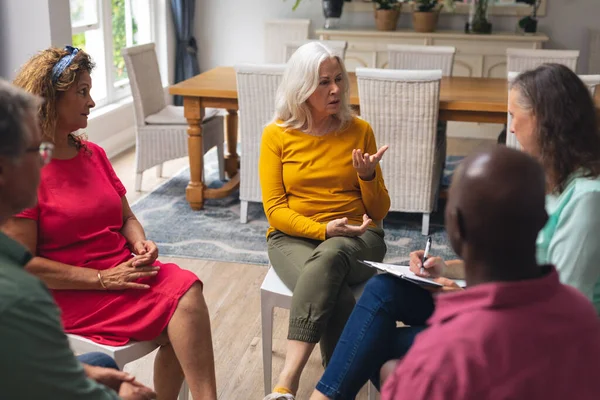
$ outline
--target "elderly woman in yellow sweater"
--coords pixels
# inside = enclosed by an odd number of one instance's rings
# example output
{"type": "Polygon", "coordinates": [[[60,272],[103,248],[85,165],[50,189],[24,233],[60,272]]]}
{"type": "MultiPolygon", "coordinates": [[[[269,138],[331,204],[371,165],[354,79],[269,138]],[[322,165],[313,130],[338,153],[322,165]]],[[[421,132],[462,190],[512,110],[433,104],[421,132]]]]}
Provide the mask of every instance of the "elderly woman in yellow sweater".
{"type": "Polygon", "coordinates": [[[390,199],[378,164],[388,146],[377,148],[372,129],[368,123],[352,115],[349,105],[349,80],[343,61],[322,43],[314,42],[301,46],[290,59],[277,95],[274,121],[263,130],[259,166],[264,207],[270,226],[267,233],[269,258],[279,276],[293,292],[285,366],[273,391],[265,400],[294,399],[302,371],[316,343],[320,342],[323,362],[326,366],[355,303],[350,287],[367,280],[374,274],[374,270],[357,262],[360,258],[381,262],[386,252],[383,230],[372,221],[381,221],[389,211],[390,199]]]}

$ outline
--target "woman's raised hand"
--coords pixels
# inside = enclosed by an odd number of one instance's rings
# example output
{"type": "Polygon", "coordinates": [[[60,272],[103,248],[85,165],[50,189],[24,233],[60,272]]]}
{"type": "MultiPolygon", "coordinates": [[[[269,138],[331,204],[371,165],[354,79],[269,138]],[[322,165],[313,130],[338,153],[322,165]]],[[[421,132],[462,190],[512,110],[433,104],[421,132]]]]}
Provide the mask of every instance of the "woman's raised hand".
{"type": "Polygon", "coordinates": [[[378,150],[376,154],[370,156],[367,152],[363,154],[362,150],[358,149],[353,149],[352,154],[352,158],[353,166],[356,170],[361,180],[372,180],[375,176],[375,169],[382,157],[389,147],[388,145],[384,145],[378,150]]]}
{"type": "Polygon", "coordinates": [[[107,290],[140,289],[149,289],[150,285],[134,282],[141,278],[155,277],[160,269],[158,266],[149,266],[135,267],[134,264],[140,256],[136,256],[127,261],[120,264],[113,268],[100,271],[101,280],[107,290]]]}
{"type": "Polygon", "coordinates": [[[359,236],[366,232],[369,225],[372,221],[365,213],[363,216],[363,221],[362,225],[358,226],[352,225],[348,225],[348,218],[343,218],[337,219],[330,221],[327,225],[327,232],[326,234],[327,238],[338,236],[343,236],[352,237],[359,236]]]}

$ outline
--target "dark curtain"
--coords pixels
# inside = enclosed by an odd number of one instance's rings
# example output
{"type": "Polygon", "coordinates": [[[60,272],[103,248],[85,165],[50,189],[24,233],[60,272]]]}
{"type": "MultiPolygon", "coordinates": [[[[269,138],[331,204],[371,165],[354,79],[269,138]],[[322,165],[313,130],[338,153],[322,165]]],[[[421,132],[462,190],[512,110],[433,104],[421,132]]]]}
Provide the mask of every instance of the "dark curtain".
{"type": "MultiPolygon", "coordinates": [[[[197,57],[197,43],[193,36],[194,28],[195,0],[171,0],[171,9],[175,28],[177,36],[175,65],[175,83],[179,82],[199,74],[199,65],[197,57]]],[[[174,103],[177,105],[183,105],[183,98],[180,96],[174,96],[174,103]]]]}

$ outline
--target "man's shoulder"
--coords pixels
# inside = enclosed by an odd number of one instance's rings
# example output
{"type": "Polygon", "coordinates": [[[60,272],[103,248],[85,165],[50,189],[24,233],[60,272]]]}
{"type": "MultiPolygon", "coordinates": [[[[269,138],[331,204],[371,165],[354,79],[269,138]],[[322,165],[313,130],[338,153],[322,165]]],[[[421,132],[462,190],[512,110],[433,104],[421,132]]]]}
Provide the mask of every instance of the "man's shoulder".
{"type": "Polygon", "coordinates": [[[10,262],[0,256],[0,315],[8,308],[19,302],[28,301],[34,301],[53,302],[52,298],[44,284],[36,277],[26,271],[23,267],[10,262]]]}

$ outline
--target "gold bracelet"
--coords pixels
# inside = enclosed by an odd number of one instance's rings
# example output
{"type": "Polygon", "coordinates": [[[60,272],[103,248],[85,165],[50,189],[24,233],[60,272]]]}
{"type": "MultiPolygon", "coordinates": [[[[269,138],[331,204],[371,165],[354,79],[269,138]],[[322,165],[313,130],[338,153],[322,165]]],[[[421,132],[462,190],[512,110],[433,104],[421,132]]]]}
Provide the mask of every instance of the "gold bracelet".
{"type": "Polygon", "coordinates": [[[97,272],[98,279],[101,285],[104,290],[108,290],[108,289],[104,283],[102,279],[101,272],[102,271],[98,271],[98,274],[97,272]]]}

